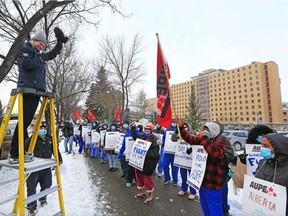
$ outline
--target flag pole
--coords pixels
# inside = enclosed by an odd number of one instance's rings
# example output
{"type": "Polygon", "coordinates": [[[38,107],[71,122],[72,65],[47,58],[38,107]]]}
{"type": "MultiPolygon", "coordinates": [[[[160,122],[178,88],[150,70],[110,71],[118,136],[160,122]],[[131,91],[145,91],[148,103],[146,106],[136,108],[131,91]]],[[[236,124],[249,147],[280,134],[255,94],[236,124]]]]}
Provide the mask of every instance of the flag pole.
{"type": "MultiPolygon", "coordinates": [[[[168,70],[166,65],[165,62],[163,55],[163,53],[161,45],[159,38],[159,35],[157,31],[156,34],[156,35],[158,43],[159,43],[161,52],[162,64],[164,67],[165,75],[167,79],[168,84],[168,88],[170,96],[170,103],[172,106],[171,105],[172,109],[173,112],[173,110],[175,111],[175,115],[176,119],[178,119],[178,115],[177,115],[175,107],[173,101],[172,92],[171,90],[169,81],[167,71],[168,70]]],[[[180,136],[180,141],[182,141],[182,139],[179,126],[177,123],[177,127],[179,138],[180,136]]]]}

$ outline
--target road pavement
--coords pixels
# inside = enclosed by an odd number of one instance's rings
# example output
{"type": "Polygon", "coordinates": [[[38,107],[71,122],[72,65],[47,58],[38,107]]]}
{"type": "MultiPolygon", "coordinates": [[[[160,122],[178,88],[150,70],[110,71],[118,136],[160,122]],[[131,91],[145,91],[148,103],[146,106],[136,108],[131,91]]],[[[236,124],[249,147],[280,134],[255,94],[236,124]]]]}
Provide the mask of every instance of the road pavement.
{"type": "Polygon", "coordinates": [[[109,167],[108,163],[104,164],[100,164],[99,158],[87,158],[87,163],[89,167],[94,174],[92,176],[93,181],[97,184],[100,189],[100,193],[94,193],[98,200],[100,200],[108,203],[104,207],[108,214],[115,216],[167,216],[183,216],[188,215],[199,216],[203,216],[199,200],[193,201],[188,199],[188,195],[181,197],[177,194],[180,189],[180,186],[173,186],[172,184],[164,185],[163,182],[163,177],[158,177],[157,175],[153,175],[153,181],[155,186],[154,195],[154,200],[149,204],[144,203],[145,198],[143,199],[135,199],[134,197],[138,191],[135,183],[134,182],[131,188],[127,188],[125,178],[120,177],[122,173],[119,165],[118,171],[114,172],[108,171],[109,167]]]}

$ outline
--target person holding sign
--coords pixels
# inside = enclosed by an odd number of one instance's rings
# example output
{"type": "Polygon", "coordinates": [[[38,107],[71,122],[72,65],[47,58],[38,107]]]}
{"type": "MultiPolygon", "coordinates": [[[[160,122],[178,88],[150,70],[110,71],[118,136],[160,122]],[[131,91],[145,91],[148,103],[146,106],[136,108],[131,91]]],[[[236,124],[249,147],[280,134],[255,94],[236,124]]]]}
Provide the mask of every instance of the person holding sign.
{"type": "MultiPolygon", "coordinates": [[[[206,167],[202,183],[199,190],[200,198],[200,202],[203,212],[205,216],[223,216],[222,201],[222,189],[227,172],[228,168],[224,161],[226,146],[218,137],[220,133],[220,126],[213,122],[209,122],[204,125],[203,131],[200,131],[198,136],[193,136],[188,133],[185,129],[183,124],[181,120],[177,120],[178,125],[179,124],[181,136],[188,144],[193,145],[202,145],[204,148],[208,155],[206,167]]],[[[204,174],[199,173],[200,176],[204,174]]]]}
{"type": "MultiPolygon", "coordinates": [[[[170,152],[169,153],[165,151],[165,149],[168,145],[169,144],[172,142],[171,139],[168,139],[169,135],[172,132],[170,131],[175,131],[177,130],[177,126],[175,122],[172,122],[170,128],[166,130],[162,138],[162,144],[161,148],[163,148],[164,149],[163,164],[164,178],[164,182],[163,182],[165,185],[171,182],[170,170],[170,166],[171,164],[172,173],[173,185],[176,186],[177,186],[178,182],[178,177],[179,167],[173,165],[174,161],[174,153],[170,152]],[[166,144],[166,147],[165,146],[166,144]]],[[[175,146],[176,148],[176,145],[175,146]]]]}
{"type": "Polygon", "coordinates": [[[143,135],[139,138],[146,141],[151,142],[151,144],[146,154],[144,163],[143,170],[141,171],[137,169],[136,172],[136,177],[137,187],[139,191],[135,196],[135,198],[141,198],[145,197],[145,190],[148,194],[145,203],[149,203],[152,202],[153,198],[154,185],[152,177],[152,174],[155,169],[158,162],[160,156],[159,153],[159,146],[157,143],[157,139],[152,133],[152,128],[149,126],[145,126],[143,135]]]}
{"type": "MultiPolygon", "coordinates": [[[[264,159],[260,160],[256,172],[255,177],[264,180],[278,184],[286,187],[286,194],[288,194],[288,138],[280,134],[276,133],[271,133],[264,135],[261,141],[261,145],[260,154],[264,159]]],[[[286,216],[288,216],[288,202],[286,198],[286,216]]]]}

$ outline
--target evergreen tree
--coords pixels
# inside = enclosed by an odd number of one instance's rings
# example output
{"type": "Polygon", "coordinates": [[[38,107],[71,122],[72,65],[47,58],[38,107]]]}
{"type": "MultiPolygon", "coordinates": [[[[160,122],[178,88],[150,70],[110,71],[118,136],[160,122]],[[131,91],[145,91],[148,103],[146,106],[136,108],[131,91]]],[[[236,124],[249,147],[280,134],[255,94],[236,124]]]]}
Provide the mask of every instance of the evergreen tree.
{"type": "Polygon", "coordinates": [[[196,134],[198,130],[199,130],[202,128],[201,117],[201,113],[199,110],[200,106],[198,102],[197,97],[195,93],[195,87],[193,84],[191,87],[191,94],[189,100],[189,107],[185,107],[188,109],[188,115],[186,115],[186,122],[190,124],[191,125],[193,134],[196,134]]]}
{"type": "Polygon", "coordinates": [[[90,109],[95,116],[96,116],[97,120],[112,119],[114,118],[115,108],[115,99],[112,91],[111,84],[108,79],[108,75],[107,72],[103,66],[101,66],[99,71],[97,73],[96,78],[96,82],[91,84],[91,86],[87,97],[85,103],[86,108],[85,113],[87,113],[88,106],[90,109]]]}

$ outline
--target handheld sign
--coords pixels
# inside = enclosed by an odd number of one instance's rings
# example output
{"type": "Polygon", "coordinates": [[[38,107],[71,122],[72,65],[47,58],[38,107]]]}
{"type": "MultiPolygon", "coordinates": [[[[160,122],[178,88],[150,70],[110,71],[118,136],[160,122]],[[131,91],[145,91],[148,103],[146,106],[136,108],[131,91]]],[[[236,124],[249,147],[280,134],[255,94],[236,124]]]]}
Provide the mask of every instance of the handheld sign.
{"type": "Polygon", "coordinates": [[[186,169],[191,170],[192,162],[192,154],[188,155],[186,152],[188,148],[190,148],[192,147],[185,142],[183,141],[176,145],[176,149],[174,159],[174,163],[173,165],[181,167],[186,169]]]}
{"type": "Polygon", "coordinates": [[[244,185],[242,197],[242,209],[243,215],[247,215],[256,216],[260,215],[275,216],[286,215],[286,204],[287,200],[286,187],[270,182],[254,177],[245,174],[244,181],[244,185]]]}
{"type": "Polygon", "coordinates": [[[100,140],[100,133],[99,133],[95,130],[93,130],[91,131],[92,143],[98,143],[100,140]]]}
{"type": "Polygon", "coordinates": [[[80,134],[79,125],[75,125],[73,128],[73,131],[74,135],[80,136],[80,134]]]}
{"type": "Polygon", "coordinates": [[[247,170],[247,174],[251,176],[254,176],[260,160],[264,158],[261,156],[260,155],[260,151],[261,145],[259,144],[248,144],[246,145],[245,146],[245,150],[248,155],[247,154],[246,160],[247,170]]]}
{"type": "Polygon", "coordinates": [[[177,142],[173,142],[171,139],[171,138],[174,133],[174,131],[166,131],[166,135],[165,139],[164,150],[165,153],[174,154],[175,154],[175,153],[177,142]]]}
{"type": "Polygon", "coordinates": [[[104,131],[100,131],[100,135],[101,145],[102,148],[104,145],[104,140],[106,132],[106,130],[102,130],[104,131]]]}
{"type": "Polygon", "coordinates": [[[116,144],[115,148],[114,152],[115,150],[115,153],[119,153],[120,149],[121,149],[125,134],[126,133],[119,133],[118,140],[116,144]]]}
{"type": "Polygon", "coordinates": [[[133,145],[132,151],[130,155],[129,165],[132,166],[137,169],[141,171],[143,170],[145,159],[146,155],[151,144],[152,143],[144,140],[142,140],[137,138],[133,145]]]}
{"type": "Polygon", "coordinates": [[[119,133],[118,131],[108,131],[110,132],[106,132],[105,137],[105,150],[114,150],[117,142],[118,141],[119,133]]]}
{"type": "Polygon", "coordinates": [[[187,184],[188,184],[198,190],[200,189],[205,174],[206,166],[208,155],[203,146],[198,145],[194,145],[193,147],[192,145],[192,158],[193,158],[192,162],[192,166],[190,174],[187,179],[187,184]]]}
{"type": "Polygon", "coordinates": [[[132,137],[126,137],[125,140],[125,149],[124,154],[125,152],[125,157],[126,161],[129,161],[131,152],[132,152],[132,148],[133,148],[134,141],[132,137]]]}

